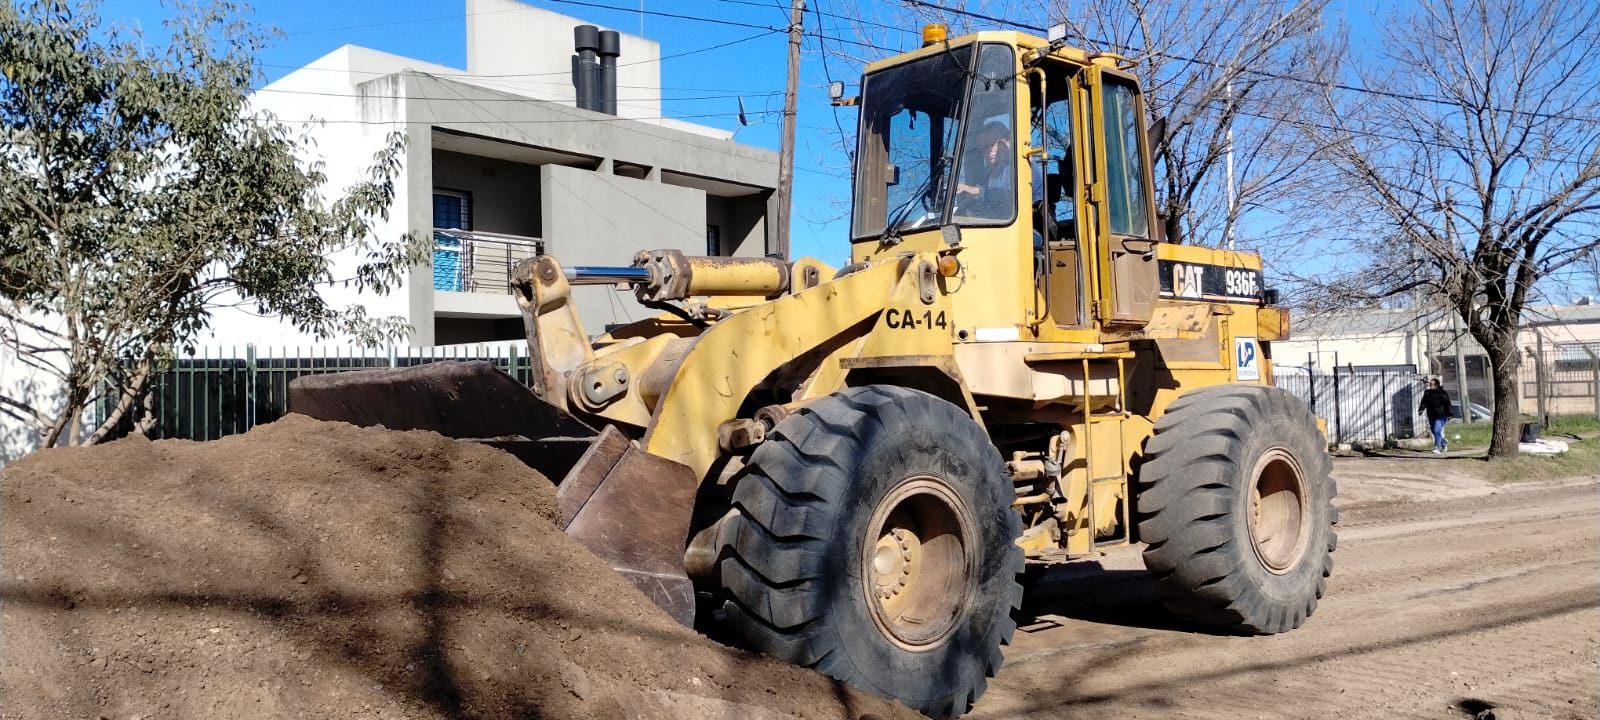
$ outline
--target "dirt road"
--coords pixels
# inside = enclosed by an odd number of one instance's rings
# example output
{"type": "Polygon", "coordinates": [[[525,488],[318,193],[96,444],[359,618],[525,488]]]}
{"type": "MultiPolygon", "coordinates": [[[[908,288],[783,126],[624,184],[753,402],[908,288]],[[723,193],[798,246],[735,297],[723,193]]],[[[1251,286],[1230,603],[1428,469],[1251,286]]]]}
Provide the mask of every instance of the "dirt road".
{"type": "Polygon", "coordinates": [[[1334,576],[1319,610],[1301,630],[1274,637],[1219,637],[1168,624],[1143,570],[1137,547],[1113,551],[1096,565],[1063,569],[1046,576],[1025,609],[1030,619],[1010,650],[1004,667],[971,718],[1051,717],[1186,718],[1473,717],[1491,707],[1496,718],[1600,718],[1600,490],[1593,481],[1530,485],[1487,494],[1467,486],[1448,490],[1446,499],[1397,501],[1379,491],[1416,480],[1360,477],[1349,482],[1359,497],[1386,497],[1343,507],[1334,576]]]}

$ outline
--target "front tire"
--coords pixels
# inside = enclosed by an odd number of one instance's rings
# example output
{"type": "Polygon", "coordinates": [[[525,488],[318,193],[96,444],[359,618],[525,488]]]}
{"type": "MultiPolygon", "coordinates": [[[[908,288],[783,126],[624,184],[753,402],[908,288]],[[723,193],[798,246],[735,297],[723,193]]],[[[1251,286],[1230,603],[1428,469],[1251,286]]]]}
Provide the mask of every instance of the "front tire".
{"type": "Polygon", "coordinates": [[[725,607],[729,624],[748,647],[818,671],[934,716],[960,715],[970,709],[1002,662],[1000,646],[1009,642],[1016,628],[1012,615],[1021,602],[1022,551],[1013,542],[1020,533],[1020,517],[1010,506],[1014,495],[999,454],[981,428],[957,407],[926,393],[890,386],[852,388],[816,401],[784,420],[752,455],[734,491],[734,508],[724,532],[719,574],[728,597],[725,607]]]}
{"type": "Polygon", "coordinates": [[[1314,418],[1298,399],[1279,388],[1250,385],[1228,385],[1200,389],[1181,396],[1156,423],[1137,482],[1140,538],[1148,544],[1143,558],[1169,611],[1193,621],[1238,633],[1273,634],[1297,628],[1314,612],[1331,573],[1337,513],[1331,502],[1336,493],[1329,457],[1314,418]]]}

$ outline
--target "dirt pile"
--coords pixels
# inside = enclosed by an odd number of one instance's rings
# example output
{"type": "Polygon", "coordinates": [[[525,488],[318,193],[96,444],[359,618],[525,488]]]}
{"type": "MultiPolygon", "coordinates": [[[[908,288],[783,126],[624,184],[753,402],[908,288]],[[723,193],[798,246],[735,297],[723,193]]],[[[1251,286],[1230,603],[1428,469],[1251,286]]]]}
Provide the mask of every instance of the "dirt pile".
{"type": "Polygon", "coordinates": [[[97,448],[43,451],[7,467],[0,476],[0,718],[708,718],[912,718],[921,716],[808,671],[717,645],[670,620],[627,583],[553,527],[554,493],[548,482],[504,453],[424,433],[364,429],[292,416],[244,435],[209,443],[128,439],[97,448]]]}

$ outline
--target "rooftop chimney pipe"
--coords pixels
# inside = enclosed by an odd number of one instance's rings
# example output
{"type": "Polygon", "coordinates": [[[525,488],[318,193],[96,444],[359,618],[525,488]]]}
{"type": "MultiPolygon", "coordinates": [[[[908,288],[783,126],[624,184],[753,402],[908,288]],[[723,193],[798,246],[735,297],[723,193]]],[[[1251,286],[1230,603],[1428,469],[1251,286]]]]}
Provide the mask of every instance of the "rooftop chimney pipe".
{"type": "Polygon", "coordinates": [[[576,104],[579,109],[595,111],[599,109],[600,66],[596,60],[596,54],[600,47],[601,34],[595,25],[581,25],[575,27],[574,32],[576,54],[573,59],[573,77],[576,104]]]}
{"type": "Polygon", "coordinates": [[[597,93],[597,110],[612,115],[617,115],[617,59],[620,55],[620,33],[613,30],[599,32],[599,47],[598,52],[600,63],[597,93]]]}

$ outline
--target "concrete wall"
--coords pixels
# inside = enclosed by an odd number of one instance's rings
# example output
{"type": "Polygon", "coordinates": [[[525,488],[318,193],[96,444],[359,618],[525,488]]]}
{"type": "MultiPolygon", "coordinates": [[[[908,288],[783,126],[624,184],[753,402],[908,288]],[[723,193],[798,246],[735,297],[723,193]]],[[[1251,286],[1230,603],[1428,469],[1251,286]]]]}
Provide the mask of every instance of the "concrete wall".
{"type": "MultiPolygon", "coordinates": [[[[61,347],[60,342],[22,324],[8,325],[0,336],[16,342],[0,342],[0,396],[28,405],[37,412],[53,417],[65,403],[65,384],[60,380],[66,368],[59,354],[27,351],[18,348],[61,347]]],[[[23,421],[0,412],[0,466],[38,447],[41,439],[35,423],[23,421]]],[[[61,318],[27,314],[23,319],[58,334],[64,334],[66,324],[61,318]]],[[[11,409],[22,415],[22,409],[11,409]]],[[[82,432],[90,429],[80,425],[82,432]]]]}
{"type": "MultiPolygon", "coordinates": [[[[565,208],[562,213],[547,213],[541,235],[546,243],[546,252],[557,257],[564,266],[585,265],[628,265],[634,253],[641,250],[675,248],[698,254],[704,252],[705,197],[702,191],[561,166],[546,166],[541,170],[544,205],[565,208]]],[[[588,332],[601,333],[607,324],[627,322],[652,316],[658,313],[638,305],[630,292],[618,292],[610,287],[574,287],[574,298],[588,332]]]]}
{"type": "Polygon", "coordinates": [[[590,158],[596,167],[602,159],[746,186],[755,190],[776,188],[778,153],[765,149],[651,124],[621,121],[607,115],[547,102],[526,102],[506,92],[414,73],[403,73],[395,77],[403,82],[407,118],[464,134],[532,147],[560,151],[576,158],[590,158]],[[436,98],[451,98],[443,103],[436,98]]]}
{"type": "MultiPolygon", "coordinates": [[[[1330,371],[1335,364],[1360,366],[1418,364],[1420,372],[1427,372],[1426,363],[1417,364],[1409,350],[1411,335],[1403,333],[1378,335],[1329,338],[1295,339],[1272,342],[1273,363],[1277,365],[1304,365],[1310,356],[1319,370],[1330,371]]],[[[1291,338],[1294,329],[1291,322],[1291,338]]]]}
{"type": "MultiPolygon", "coordinates": [[[[364,180],[374,154],[384,147],[390,133],[404,129],[403,104],[396,99],[399,90],[391,74],[412,66],[428,71],[450,69],[358,47],[344,46],[260,90],[252,99],[254,108],[270,113],[296,131],[309,133],[315,141],[306,145],[302,163],[322,162],[327,179],[323,189],[324,201],[332,202],[351,185],[364,180]]],[[[343,343],[343,338],[318,338],[274,317],[260,317],[247,308],[219,310],[197,342],[208,345],[343,343]]],[[[360,293],[340,281],[351,276],[361,257],[351,250],[332,255],[334,281],[321,288],[323,297],[335,308],[362,306],[369,317],[410,317],[408,290],[403,287],[387,295],[360,293]]],[[[374,222],[374,237],[393,240],[407,233],[411,188],[405,168],[396,179],[395,198],[388,219],[374,222]]],[[[422,147],[428,147],[424,134],[422,147]]]]}
{"type": "Polygon", "coordinates": [[[748,257],[760,257],[765,254],[766,232],[765,214],[767,209],[765,198],[762,194],[729,198],[707,197],[707,224],[719,226],[721,254],[748,257]]]}
{"type": "MultiPolygon", "coordinates": [[[[571,73],[575,26],[594,23],[527,5],[519,0],[467,0],[467,72],[480,77],[479,84],[538,98],[575,106],[575,90],[571,73]]],[[[617,74],[617,116],[653,120],[660,117],[660,45],[640,36],[621,32],[617,74]]],[[[601,30],[622,30],[598,25],[601,30]]]]}
{"type": "Polygon", "coordinates": [[[433,150],[433,189],[446,189],[469,193],[472,199],[473,230],[537,237],[541,228],[540,175],[538,167],[489,157],[467,155],[446,151],[433,150]]]}
{"type": "MultiPolygon", "coordinates": [[[[1434,339],[1428,332],[1418,332],[1419,319],[1411,310],[1370,309],[1358,311],[1314,314],[1291,313],[1289,339],[1272,342],[1273,361],[1280,366],[1306,364],[1309,356],[1319,370],[1327,371],[1337,364],[1341,366],[1414,365],[1422,372],[1428,372],[1428,357],[1438,349],[1429,347],[1434,339]]],[[[1437,324],[1436,317],[1423,317],[1422,321],[1437,324]]]]}
{"type": "Polygon", "coordinates": [[[1519,407],[1524,414],[1538,413],[1538,373],[1534,357],[1528,355],[1526,349],[1532,348],[1536,354],[1542,349],[1546,397],[1545,410],[1552,415],[1575,414],[1592,414],[1600,411],[1595,395],[1600,378],[1582,350],[1571,348],[1563,352],[1562,346],[1586,344],[1600,355],[1600,308],[1586,306],[1563,309],[1566,322],[1546,322],[1521,329],[1518,334],[1518,347],[1524,349],[1519,387],[1520,394],[1519,407]]]}

